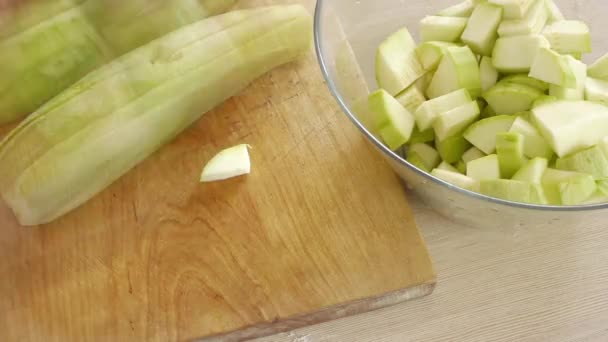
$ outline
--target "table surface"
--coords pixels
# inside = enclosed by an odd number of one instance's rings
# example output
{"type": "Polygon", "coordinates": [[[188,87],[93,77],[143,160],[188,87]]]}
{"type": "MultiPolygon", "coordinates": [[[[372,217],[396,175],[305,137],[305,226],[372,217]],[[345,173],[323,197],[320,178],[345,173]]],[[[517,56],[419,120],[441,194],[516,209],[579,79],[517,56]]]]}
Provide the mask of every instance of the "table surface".
{"type": "Polygon", "coordinates": [[[438,284],[434,294],[428,297],[389,308],[261,339],[256,342],[379,341],[520,341],[608,341],[608,224],[599,222],[584,229],[558,228],[518,230],[495,227],[478,229],[454,225],[436,214],[412,195],[410,197],[419,225],[427,242],[438,273],[438,284]]]}

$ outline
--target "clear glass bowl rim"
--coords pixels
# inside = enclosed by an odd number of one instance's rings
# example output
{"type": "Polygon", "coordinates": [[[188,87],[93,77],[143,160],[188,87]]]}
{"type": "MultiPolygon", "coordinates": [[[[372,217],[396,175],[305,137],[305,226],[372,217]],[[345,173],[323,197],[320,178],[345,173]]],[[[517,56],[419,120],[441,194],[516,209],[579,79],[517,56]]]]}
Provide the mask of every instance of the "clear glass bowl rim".
{"type": "Polygon", "coordinates": [[[529,204],[509,201],[491,197],[457,187],[417,168],[397,154],[388,148],[364,127],[350,109],[341,95],[335,83],[330,76],[322,47],[322,25],[325,3],[333,0],[317,0],[314,16],[314,44],[317,58],[322,74],[331,93],[338,103],[342,110],[353,124],[386,156],[390,158],[400,165],[409,169],[429,181],[439,184],[451,190],[479,200],[510,207],[551,212],[583,212],[604,210],[608,209],[608,203],[576,206],[554,206],[529,204]]]}

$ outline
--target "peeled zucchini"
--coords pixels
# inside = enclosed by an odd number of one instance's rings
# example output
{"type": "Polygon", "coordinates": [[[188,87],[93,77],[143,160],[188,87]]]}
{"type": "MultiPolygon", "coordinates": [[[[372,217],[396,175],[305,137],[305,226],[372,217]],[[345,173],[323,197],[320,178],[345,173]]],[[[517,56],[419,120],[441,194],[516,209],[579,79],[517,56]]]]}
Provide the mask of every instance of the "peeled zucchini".
{"type": "Polygon", "coordinates": [[[189,25],[132,52],[90,74],[50,101],[16,128],[0,145],[0,192],[23,226],[50,222],[84,203],[177,135],[208,111],[245,87],[252,81],[272,68],[290,61],[308,51],[311,44],[311,18],[303,7],[295,5],[269,7],[231,12],[189,25]]]}

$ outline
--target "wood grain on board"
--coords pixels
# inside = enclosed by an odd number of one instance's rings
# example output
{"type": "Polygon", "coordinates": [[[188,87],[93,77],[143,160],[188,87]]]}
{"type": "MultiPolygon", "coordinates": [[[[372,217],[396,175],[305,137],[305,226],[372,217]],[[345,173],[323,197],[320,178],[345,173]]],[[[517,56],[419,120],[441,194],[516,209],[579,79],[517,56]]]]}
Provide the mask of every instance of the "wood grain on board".
{"type": "Polygon", "coordinates": [[[82,207],[51,224],[33,228],[20,228],[9,209],[0,203],[0,341],[30,341],[135,340],[170,341],[214,336],[220,340],[237,340],[269,334],[382,307],[431,293],[436,279],[432,265],[397,177],[340,111],[325,86],[312,53],[300,61],[281,67],[255,82],[251,87],[211,112],[176,139],[82,207]],[[198,183],[201,167],[219,150],[240,143],[252,144],[253,173],[246,177],[210,184],[198,183]]]}

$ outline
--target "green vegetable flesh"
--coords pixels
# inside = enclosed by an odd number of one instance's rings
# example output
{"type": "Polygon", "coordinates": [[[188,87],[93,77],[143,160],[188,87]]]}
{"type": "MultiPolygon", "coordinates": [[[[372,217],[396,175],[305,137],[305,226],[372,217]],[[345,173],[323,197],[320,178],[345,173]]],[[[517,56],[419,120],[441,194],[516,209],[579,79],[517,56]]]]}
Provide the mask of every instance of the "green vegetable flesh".
{"type": "Polygon", "coordinates": [[[538,128],[542,135],[553,150],[560,158],[576,152],[600,143],[608,131],[608,108],[603,105],[586,101],[554,101],[532,109],[532,117],[534,125],[538,128]]]}
{"type": "Polygon", "coordinates": [[[545,5],[545,0],[534,0],[532,7],[528,10],[522,19],[503,20],[498,29],[498,34],[501,36],[511,36],[537,34],[543,30],[548,19],[548,12],[545,5]]]}
{"type": "Polygon", "coordinates": [[[420,143],[422,144],[415,144],[410,146],[407,152],[408,161],[409,161],[414,165],[423,170],[429,172],[435,168],[436,166],[440,164],[441,160],[439,153],[435,149],[429,145],[420,143]]]}
{"type": "Polygon", "coordinates": [[[483,97],[493,109],[495,112],[503,114],[514,114],[520,112],[531,110],[534,102],[544,93],[536,88],[522,84],[506,82],[499,82],[483,94],[483,97]]]}
{"type": "Polygon", "coordinates": [[[465,129],[479,117],[480,112],[476,101],[472,101],[469,103],[461,106],[440,115],[435,121],[433,125],[436,137],[440,142],[444,140],[462,133],[465,129]]]}
{"type": "Polygon", "coordinates": [[[489,180],[500,179],[501,177],[500,167],[498,157],[496,154],[494,154],[471,161],[467,163],[467,176],[479,181],[489,180]]]}
{"type": "Polygon", "coordinates": [[[406,27],[390,35],[386,40],[382,42],[377,51],[375,63],[376,79],[379,87],[384,89],[391,95],[396,95],[418,80],[425,72],[419,62],[415,52],[416,45],[410,33],[406,27]]]}
{"type": "Polygon", "coordinates": [[[501,37],[496,41],[492,55],[494,65],[497,70],[504,73],[525,73],[529,72],[534,62],[540,48],[547,48],[551,45],[543,35],[524,35],[522,36],[517,36],[501,37]]]}
{"type": "Polygon", "coordinates": [[[467,104],[472,101],[471,97],[467,91],[463,89],[460,89],[455,91],[427,101],[421,104],[415,112],[416,122],[418,127],[422,132],[432,127],[437,117],[442,114],[460,106],[467,104]]]}
{"type": "Polygon", "coordinates": [[[276,6],[233,12],[187,26],[147,45],[95,71],[52,100],[22,123],[0,146],[0,191],[23,225],[34,225],[49,222],[85,202],[170,140],[195,121],[203,114],[242,89],[259,76],[276,66],[290,61],[308,51],[311,43],[311,18],[302,6],[276,6]]]}
{"type": "Polygon", "coordinates": [[[515,133],[506,133],[497,133],[496,140],[496,149],[502,178],[510,179],[526,162],[524,155],[524,138],[521,134],[515,133]]]}
{"type": "Polygon", "coordinates": [[[462,135],[457,135],[448,138],[442,141],[436,141],[435,145],[443,161],[450,163],[455,163],[459,161],[462,157],[465,152],[472,146],[462,135]]]}
{"type": "Polygon", "coordinates": [[[380,135],[389,148],[393,150],[397,150],[409,141],[415,125],[415,120],[412,114],[407,111],[399,102],[383,89],[379,89],[369,96],[369,108],[376,118],[376,126],[380,135]]]}
{"type": "Polygon", "coordinates": [[[541,158],[550,159],[553,155],[553,151],[549,145],[545,140],[540,133],[529,120],[522,117],[517,117],[513,123],[509,132],[521,134],[524,138],[524,153],[527,157],[532,158],[540,157],[541,158]]]}
{"type": "Polygon", "coordinates": [[[420,21],[420,30],[423,42],[432,41],[457,42],[461,36],[467,24],[467,18],[438,16],[427,16],[420,21]]]}
{"type": "Polygon", "coordinates": [[[477,98],[481,93],[481,84],[478,61],[472,51],[467,47],[448,47],[439,65],[427,90],[428,97],[432,99],[458,90],[463,88],[466,89],[472,98],[477,98]]]}
{"type": "Polygon", "coordinates": [[[430,173],[434,176],[440,179],[453,185],[467,190],[474,191],[478,191],[479,186],[479,182],[474,179],[457,172],[449,171],[450,170],[435,169],[430,173]]]}
{"type": "Polygon", "coordinates": [[[461,40],[471,48],[476,53],[483,56],[490,56],[496,40],[498,36],[497,30],[502,18],[502,8],[499,6],[484,2],[480,2],[475,8],[471,16],[461,37],[461,40]]]}
{"type": "Polygon", "coordinates": [[[496,146],[496,135],[500,133],[509,132],[516,118],[510,115],[500,115],[478,121],[469,127],[464,133],[464,137],[472,144],[484,153],[487,154],[491,154],[495,152],[496,146]]]}
{"type": "Polygon", "coordinates": [[[535,184],[541,184],[543,176],[546,171],[548,167],[548,160],[544,158],[534,158],[526,163],[524,166],[522,166],[512,178],[514,180],[527,182],[535,184]]]}
{"type": "Polygon", "coordinates": [[[557,169],[580,172],[592,175],[597,180],[608,179],[608,160],[600,147],[597,145],[565,157],[557,159],[556,164],[557,169]]]}
{"type": "Polygon", "coordinates": [[[499,179],[497,180],[484,180],[480,182],[480,193],[484,194],[484,195],[503,199],[509,201],[536,204],[547,204],[547,200],[541,186],[537,184],[514,180],[499,179]]]}

